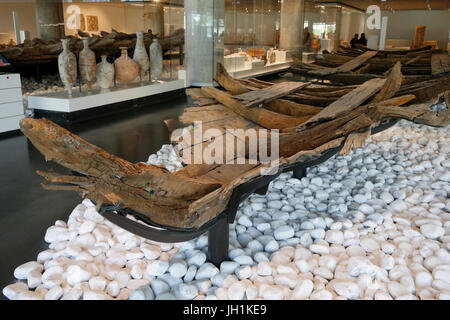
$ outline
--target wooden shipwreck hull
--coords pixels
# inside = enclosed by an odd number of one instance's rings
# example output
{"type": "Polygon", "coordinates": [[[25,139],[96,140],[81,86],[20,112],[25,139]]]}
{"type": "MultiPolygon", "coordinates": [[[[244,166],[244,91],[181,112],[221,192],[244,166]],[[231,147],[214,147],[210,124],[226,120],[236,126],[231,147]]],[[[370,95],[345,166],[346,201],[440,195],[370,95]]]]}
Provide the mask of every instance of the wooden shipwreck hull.
{"type": "MultiPolygon", "coordinates": [[[[388,118],[399,118],[434,126],[447,126],[450,122],[450,110],[432,111],[428,109],[434,102],[415,103],[416,96],[409,93],[398,95],[403,79],[400,63],[392,69],[388,77],[372,79],[359,86],[337,87],[314,86],[308,82],[285,82],[274,84],[254,79],[240,80],[232,79],[219,64],[217,79],[223,89],[208,87],[187,90],[187,94],[194,100],[196,106],[187,108],[176,122],[185,128],[184,133],[193,137],[195,128],[204,133],[209,129],[215,129],[216,135],[200,141],[179,139],[180,135],[173,131],[172,138],[185,162],[197,149],[203,154],[212,151],[211,146],[223,141],[228,129],[259,129],[258,138],[271,138],[272,132],[263,133],[263,129],[279,129],[279,155],[277,163],[265,163],[258,157],[253,159],[249,150],[254,138],[246,137],[239,144],[225,145],[223,149],[233,151],[231,159],[222,155],[225,164],[209,163],[188,164],[180,171],[172,173],[161,167],[141,163],[133,164],[108,153],[71,133],[46,119],[22,119],[21,130],[48,161],[53,161],[78,173],[77,175],[61,175],[51,172],[37,172],[46,179],[42,186],[47,189],[76,191],[83,197],[88,197],[96,203],[98,208],[103,204],[119,205],[133,210],[164,226],[196,229],[215,218],[225,209],[235,188],[258,177],[272,166],[278,172],[287,166],[320,156],[325,151],[345,143],[343,152],[348,153],[351,149],[363,146],[372,128],[388,118]],[[326,107],[311,104],[301,103],[307,95],[313,103],[314,97],[330,99],[326,107]],[[236,164],[238,157],[243,164],[236,164]],[[201,129],[197,121],[202,121],[201,129]]],[[[442,91],[435,95],[435,101],[441,93],[450,104],[450,91],[442,91]]],[[[179,126],[171,122],[169,126],[172,130],[179,126]]]]}
{"type": "Polygon", "coordinates": [[[433,50],[429,47],[410,50],[388,51],[379,51],[368,49],[364,47],[356,48],[351,48],[339,47],[338,51],[331,53],[325,50],[322,55],[323,59],[317,61],[311,64],[304,64],[298,59],[294,58],[294,64],[290,70],[291,73],[298,74],[307,77],[315,77],[321,79],[327,79],[334,83],[351,84],[360,84],[373,78],[378,77],[385,77],[385,74],[398,62],[402,63],[401,70],[403,75],[409,77],[408,83],[417,82],[431,79],[436,76],[442,76],[450,71],[450,58],[448,54],[433,50]]]}
{"type": "MultiPolygon", "coordinates": [[[[0,54],[4,56],[8,61],[14,64],[32,64],[42,62],[54,61],[62,51],[62,44],[59,39],[49,40],[36,39],[26,41],[21,45],[0,47],[0,54]]],[[[89,38],[89,48],[94,51],[99,58],[101,54],[115,55],[120,54],[120,47],[126,47],[130,49],[131,54],[135,47],[137,38],[135,34],[128,34],[117,31],[113,29],[111,33],[102,31],[100,35],[91,35],[78,29],[78,36],[66,36],[69,41],[69,47],[72,52],[79,53],[83,48],[83,43],[81,38],[85,37],[89,38]]],[[[184,44],[184,29],[179,29],[174,31],[171,35],[161,38],[151,33],[146,32],[143,39],[145,47],[148,48],[155,37],[158,38],[163,50],[166,51],[184,44]]]]}

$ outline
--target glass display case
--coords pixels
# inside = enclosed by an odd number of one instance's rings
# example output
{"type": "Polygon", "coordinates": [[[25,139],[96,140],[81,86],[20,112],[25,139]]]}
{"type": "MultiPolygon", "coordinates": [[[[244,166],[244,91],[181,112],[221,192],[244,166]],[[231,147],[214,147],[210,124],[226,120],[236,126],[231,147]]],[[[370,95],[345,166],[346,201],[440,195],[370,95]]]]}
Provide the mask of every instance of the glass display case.
{"type": "Polygon", "coordinates": [[[240,77],[253,76],[281,70],[290,67],[292,60],[292,55],[298,55],[301,51],[301,38],[302,22],[304,6],[303,1],[287,0],[243,0],[239,1],[231,0],[225,0],[222,8],[216,9],[215,15],[224,17],[218,21],[216,32],[217,36],[216,49],[223,50],[223,64],[226,70],[234,77],[240,77]]]}
{"type": "Polygon", "coordinates": [[[364,32],[365,12],[360,10],[336,3],[316,3],[311,1],[307,1],[305,7],[304,27],[309,29],[312,33],[312,41],[311,46],[307,51],[318,53],[325,51],[331,52],[337,50],[339,45],[348,45],[354,34],[364,32]]]}
{"type": "MultiPolygon", "coordinates": [[[[65,26],[65,35],[75,35],[81,31],[94,35],[104,36],[113,31],[129,35],[133,34],[137,31],[143,31],[145,40],[145,34],[153,34],[158,38],[163,50],[164,60],[164,66],[161,80],[178,79],[178,70],[184,70],[184,33],[185,27],[184,0],[157,0],[141,1],[121,0],[99,1],[71,0],[63,0],[63,7],[65,26]]],[[[130,52],[135,48],[130,47],[130,52]]],[[[149,46],[145,47],[149,52],[149,46]]],[[[118,57],[118,51],[114,57],[118,57]]]]}
{"type": "Polygon", "coordinates": [[[24,101],[24,106],[30,109],[70,113],[109,104],[115,104],[130,100],[181,89],[188,85],[185,69],[185,15],[184,0],[158,0],[136,1],[114,0],[21,0],[13,2],[0,2],[0,29],[0,71],[5,71],[6,66],[21,75],[24,101]],[[147,54],[147,59],[143,52],[144,47],[147,54]]]}

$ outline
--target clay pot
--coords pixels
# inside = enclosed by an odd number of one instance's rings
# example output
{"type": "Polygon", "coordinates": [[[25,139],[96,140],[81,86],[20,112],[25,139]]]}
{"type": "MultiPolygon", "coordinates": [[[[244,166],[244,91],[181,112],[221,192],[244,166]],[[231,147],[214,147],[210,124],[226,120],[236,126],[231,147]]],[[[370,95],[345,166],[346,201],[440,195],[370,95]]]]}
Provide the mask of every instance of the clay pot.
{"type": "Polygon", "coordinates": [[[133,57],[133,60],[139,65],[140,69],[140,80],[143,81],[148,74],[150,63],[149,57],[145,48],[143,40],[143,33],[142,31],[138,31],[137,33],[136,31],[137,39],[136,46],[133,57]]]}
{"type": "Polygon", "coordinates": [[[101,55],[102,61],[98,64],[97,65],[97,74],[96,72],[97,81],[99,85],[102,89],[107,89],[113,86],[114,84],[114,75],[115,73],[114,66],[107,61],[107,56],[105,55],[101,55]]]}
{"type": "Polygon", "coordinates": [[[77,64],[76,55],[69,51],[68,44],[68,39],[61,39],[62,43],[63,49],[62,53],[58,57],[58,65],[60,77],[68,92],[69,96],[73,95],[72,94],[72,86],[76,83],[77,77],[77,64]]]}
{"type": "Polygon", "coordinates": [[[92,84],[94,83],[96,75],[96,60],[95,53],[89,49],[89,38],[82,38],[84,47],[82,51],[80,52],[79,56],[79,60],[80,74],[83,80],[87,83],[88,91],[92,91],[92,84]]]}
{"type": "Polygon", "coordinates": [[[136,79],[140,71],[139,66],[135,61],[128,56],[127,47],[121,47],[121,55],[114,63],[116,78],[117,81],[123,83],[129,83],[136,79]]]}
{"type": "Polygon", "coordinates": [[[150,53],[151,75],[152,80],[157,80],[161,75],[163,71],[163,57],[162,48],[159,42],[158,43],[158,39],[154,38],[152,44],[151,44],[149,49],[150,53]]]}

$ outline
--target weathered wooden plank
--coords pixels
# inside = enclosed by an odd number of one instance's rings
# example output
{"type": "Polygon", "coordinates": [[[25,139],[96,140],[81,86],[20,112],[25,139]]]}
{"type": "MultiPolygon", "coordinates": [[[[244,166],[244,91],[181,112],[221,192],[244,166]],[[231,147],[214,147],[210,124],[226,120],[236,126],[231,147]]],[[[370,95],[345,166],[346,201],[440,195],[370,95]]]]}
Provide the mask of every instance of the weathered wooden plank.
{"type": "Polygon", "coordinates": [[[445,73],[450,72],[450,56],[446,54],[433,54],[431,60],[432,75],[439,75],[445,73]]]}
{"type": "Polygon", "coordinates": [[[202,107],[198,107],[186,108],[183,114],[179,118],[181,122],[187,125],[192,124],[196,121],[201,121],[204,123],[216,121],[222,119],[236,116],[236,113],[222,105],[217,104],[217,100],[215,105],[206,106],[202,107]]]}
{"type": "Polygon", "coordinates": [[[426,81],[419,82],[403,86],[400,89],[395,95],[415,94],[416,98],[415,102],[422,102],[426,101],[447,90],[450,90],[450,73],[441,77],[426,81]]]}
{"type": "Polygon", "coordinates": [[[373,57],[379,52],[377,51],[368,51],[364,53],[351,60],[346,62],[340,66],[335,68],[328,68],[321,70],[312,70],[307,73],[312,74],[319,76],[324,76],[341,72],[349,72],[357,68],[373,57]]]}
{"type": "MultiPolygon", "coordinates": [[[[374,109],[377,105],[386,104],[396,106],[405,104],[415,98],[412,96],[395,98],[374,104],[360,106],[354,109],[350,112],[345,113],[338,117],[325,122],[317,123],[311,126],[298,126],[296,134],[290,134],[280,137],[280,156],[290,156],[302,150],[311,150],[320,146],[323,144],[346,135],[352,131],[367,127],[367,121],[352,123],[351,127],[346,127],[350,132],[343,132],[344,125],[359,117],[363,114],[367,114],[370,118],[375,117],[374,122],[379,120],[376,114],[375,115],[369,114],[370,110],[374,109]]],[[[365,119],[364,117],[359,119],[365,119]]]]}
{"type": "Polygon", "coordinates": [[[359,106],[366,101],[375,94],[382,88],[386,81],[386,79],[373,79],[366,82],[360,86],[349,93],[345,95],[325,108],[318,114],[314,116],[309,120],[302,125],[304,126],[308,126],[318,122],[337,118],[341,115],[349,112],[353,110],[359,106]]]}
{"type": "Polygon", "coordinates": [[[401,69],[401,63],[399,62],[398,61],[392,69],[387,79],[385,84],[382,89],[375,97],[373,101],[373,102],[377,102],[388,99],[394,96],[401,86],[403,78],[402,72],[401,69]]]}
{"type": "MultiPolygon", "coordinates": [[[[289,95],[290,96],[297,93],[306,94],[313,96],[332,97],[340,97],[347,93],[356,88],[356,86],[341,86],[337,87],[321,85],[310,85],[300,89],[289,95]]],[[[275,83],[265,82],[255,79],[250,78],[248,79],[240,79],[239,81],[249,90],[253,91],[266,88],[275,85],[275,83]]],[[[224,88],[228,88],[226,86],[222,85],[224,88]]],[[[227,91],[231,91],[227,89],[227,91]]]]}
{"type": "Polygon", "coordinates": [[[424,55],[419,55],[414,57],[410,59],[409,59],[402,65],[407,66],[414,63],[418,61],[424,57],[424,55]]]}
{"type": "Polygon", "coordinates": [[[297,92],[289,95],[284,98],[295,102],[300,104],[304,104],[321,107],[325,107],[334,102],[339,98],[337,97],[332,97],[313,95],[298,93],[297,92]]]}
{"type": "Polygon", "coordinates": [[[210,97],[203,92],[200,88],[189,88],[187,89],[186,90],[186,95],[190,96],[193,99],[210,98],[210,97]]]}
{"type": "Polygon", "coordinates": [[[223,105],[215,105],[215,106],[188,108],[180,117],[180,121],[187,125],[188,124],[193,125],[192,129],[184,134],[183,139],[177,136],[172,136],[170,141],[177,143],[178,150],[185,160],[186,159],[192,164],[196,145],[203,144],[200,148],[201,151],[207,148],[210,142],[222,135],[221,139],[224,139],[224,136],[228,130],[239,129],[243,129],[244,131],[251,128],[257,130],[262,128],[254,123],[245,119],[223,105]],[[194,132],[200,132],[202,140],[199,140],[200,136],[198,138],[194,138],[194,132]],[[214,134],[214,136],[204,134],[208,132],[214,134]],[[211,128],[215,131],[210,131],[211,128]]]}
{"type": "Polygon", "coordinates": [[[212,87],[203,87],[202,90],[239,115],[249,120],[254,122],[263,127],[269,129],[281,129],[294,127],[305,121],[302,119],[280,114],[261,108],[245,108],[242,103],[227,93],[212,87]]]}
{"type": "Polygon", "coordinates": [[[423,47],[425,39],[426,26],[424,25],[420,25],[422,26],[416,26],[415,35],[413,44],[413,48],[419,48],[423,47]]]}
{"type": "Polygon", "coordinates": [[[216,74],[216,81],[229,91],[232,95],[237,95],[249,92],[250,91],[237,80],[232,78],[225,69],[222,64],[218,63],[217,65],[216,74]]]}
{"type": "Polygon", "coordinates": [[[265,108],[271,111],[291,116],[299,118],[299,117],[303,117],[308,116],[310,117],[319,113],[323,108],[304,104],[301,104],[288,100],[278,99],[264,105],[265,108]]]}
{"type": "Polygon", "coordinates": [[[379,52],[377,51],[369,51],[365,53],[346,63],[345,63],[339,67],[337,67],[337,72],[349,72],[355,69],[360,66],[373,57],[379,52]]]}
{"type": "Polygon", "coordinates": [[[263,103],[267,103],[277,99],[278,98],[288,95],[291,93],[309,85],[309,83],[295,82],[282,82],[267,88],[238,95],[232,97],[242,102],[242,106],[245,108],[257,107],[262,106],[263,103]]]}

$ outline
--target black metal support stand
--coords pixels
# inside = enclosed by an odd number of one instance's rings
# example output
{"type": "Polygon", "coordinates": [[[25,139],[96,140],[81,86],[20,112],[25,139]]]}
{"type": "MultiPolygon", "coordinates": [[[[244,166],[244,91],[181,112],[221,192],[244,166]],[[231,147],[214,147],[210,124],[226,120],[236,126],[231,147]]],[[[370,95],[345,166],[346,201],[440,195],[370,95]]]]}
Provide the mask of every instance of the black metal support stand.
{"type": "Polygon", "coordinates": [[[229,224],[225,215],[219,219],[216,224],[213,228],[209,230],[208,235],[208,260],[218,267],[220,267],[221,262],[225,261],[229,259],[228,255],[229,243],[229,224]]]}
{"type": "Polygon", "coordinates": [[[267,184],[267,185],[256,190],[255,191],[256,194],[264,196],[264,194],[265,196],[268,190],[269,184],[267,184]]]}
{"type": "Polygon", "coordinates": [[[298,166],[293,169],[293,177],[299,179],[299,180],[306,176],[307,172],[307,168],[306,167],[298,166]]]}
{"type": "Polygon", "coordinates": [[[37,83],[42,83],[42,77],[41,73],[40,66],[39,64],[36,64],[35,69],[35,78],[37,83]]]}
{"type": "Polygon", "coordinates": [[[183,44],[180,44],[179,49],[179,64],[180,66],[184,65],[184,55],[183,44]]]}

